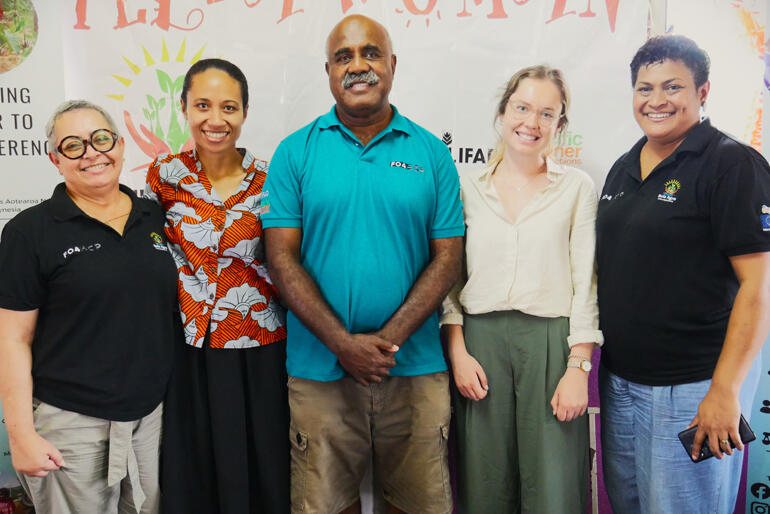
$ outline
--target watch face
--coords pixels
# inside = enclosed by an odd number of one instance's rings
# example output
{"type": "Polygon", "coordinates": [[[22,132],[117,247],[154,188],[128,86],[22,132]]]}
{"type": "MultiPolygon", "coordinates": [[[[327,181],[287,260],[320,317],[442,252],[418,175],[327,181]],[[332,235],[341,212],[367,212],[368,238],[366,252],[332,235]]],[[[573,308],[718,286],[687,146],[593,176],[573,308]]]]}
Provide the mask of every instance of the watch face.
{"type": "Polygon", "coordinates": [[[590,372],[592,368],[592,365],[590,361],[586,360],[585,360],[580,363],[581,370],[582,369],[587,372],[590,372]]]}

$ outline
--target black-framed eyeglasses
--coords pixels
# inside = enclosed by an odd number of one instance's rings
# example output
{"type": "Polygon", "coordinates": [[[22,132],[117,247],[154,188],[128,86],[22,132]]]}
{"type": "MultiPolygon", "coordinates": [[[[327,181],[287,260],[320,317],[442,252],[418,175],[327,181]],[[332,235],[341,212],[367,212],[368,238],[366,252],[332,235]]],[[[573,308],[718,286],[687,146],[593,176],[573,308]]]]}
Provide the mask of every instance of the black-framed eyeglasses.
{"type": "Polygon", "coordinates": [[[118,139],[118,135],[107,129],[97,129],[90,134],[88,139],[84,139],[74,135],[65,137],[57,147],[57,151],[66,158],[74,160],[82,157],[86,153],[89,142],[96,151],[104,153],[113,149],[118,139]]]}

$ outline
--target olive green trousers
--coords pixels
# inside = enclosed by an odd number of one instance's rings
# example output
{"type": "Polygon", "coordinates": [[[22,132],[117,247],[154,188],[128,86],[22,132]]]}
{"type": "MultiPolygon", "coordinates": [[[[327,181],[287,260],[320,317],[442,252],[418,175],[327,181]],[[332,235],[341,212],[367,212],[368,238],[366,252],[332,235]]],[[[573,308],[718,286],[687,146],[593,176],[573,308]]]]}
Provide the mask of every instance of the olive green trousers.
{"type": "Polygon", "coordinates": [[[565,371],[569,349],[567,343],[569,318],[544,318],[528,315],[516,310],[465,316],[463,329],[467,350],[478,360],[488,378],[489,392],[485,398],[477,402],[469,400],[454,392],[458,449],[457,464],[458,512],[464,514],[536,513],[541,514],[585,514],[588,494],[589,452],[588,420],[586,414],[570,422],[560,422],[554,417],[550,402],[556,388],[565,371]]]}

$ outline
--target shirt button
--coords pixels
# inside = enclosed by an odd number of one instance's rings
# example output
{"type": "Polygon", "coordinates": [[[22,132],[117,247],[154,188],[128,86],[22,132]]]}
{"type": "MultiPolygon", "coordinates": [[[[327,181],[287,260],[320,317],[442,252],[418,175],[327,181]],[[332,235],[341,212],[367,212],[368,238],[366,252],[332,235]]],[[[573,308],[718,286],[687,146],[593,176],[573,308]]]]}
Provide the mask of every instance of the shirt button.
{"type": "Polygon", "coordinates": [[[210,294],[209,297],[210,300],[214,300],[215,296],[214,294],[210,294]]]}
{"type": "Polygon", "coordinates": [[[218,251],[218,246],[216,245],[212,245],[211,247],[211,251],[216,252],[218,251]]]}

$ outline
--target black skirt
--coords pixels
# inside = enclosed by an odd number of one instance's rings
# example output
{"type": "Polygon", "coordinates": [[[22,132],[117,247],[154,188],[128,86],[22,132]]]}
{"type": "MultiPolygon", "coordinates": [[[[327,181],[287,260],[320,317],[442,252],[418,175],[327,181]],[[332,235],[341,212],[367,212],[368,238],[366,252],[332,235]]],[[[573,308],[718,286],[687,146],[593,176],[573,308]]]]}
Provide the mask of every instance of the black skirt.
{"type": "Polygon", "coordinates": [[[209,514],[288,513],[290,508],[289,483],[289,414],[285,365],[286,353],[285,341],[248,349],[211,349],[207,337],[201,349],[185,344],[177,344],[175,365],[164,406],[164,421],[161,456],[161,480],[163,513],[168,514],[187,514],[199,512],[209,514]]]}

